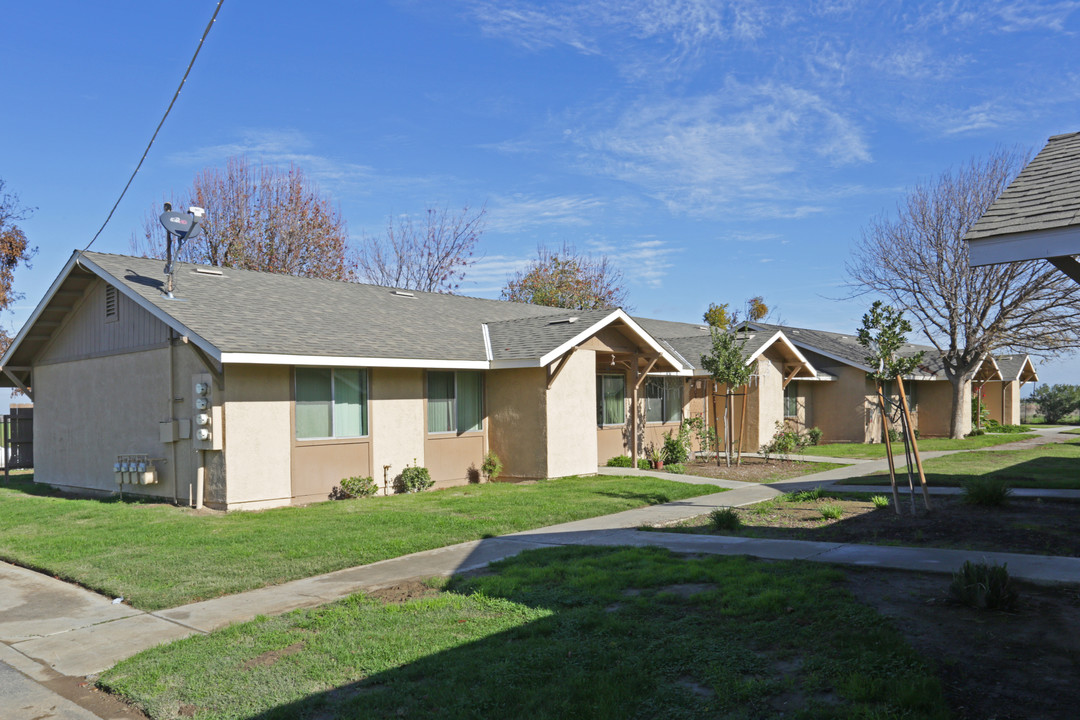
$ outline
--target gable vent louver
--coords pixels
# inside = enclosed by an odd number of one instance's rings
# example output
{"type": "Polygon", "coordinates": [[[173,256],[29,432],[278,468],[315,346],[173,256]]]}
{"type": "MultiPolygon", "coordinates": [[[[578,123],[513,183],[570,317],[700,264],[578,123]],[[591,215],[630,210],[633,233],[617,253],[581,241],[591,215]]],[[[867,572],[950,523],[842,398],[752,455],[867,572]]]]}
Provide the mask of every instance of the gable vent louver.
{"type": "Polygon", "coordinates": [[[118,307],[119,301],[117,288],[111,285],[106,285],[105,292],[105,322],[115,322],[118,318],[118,307]]]}

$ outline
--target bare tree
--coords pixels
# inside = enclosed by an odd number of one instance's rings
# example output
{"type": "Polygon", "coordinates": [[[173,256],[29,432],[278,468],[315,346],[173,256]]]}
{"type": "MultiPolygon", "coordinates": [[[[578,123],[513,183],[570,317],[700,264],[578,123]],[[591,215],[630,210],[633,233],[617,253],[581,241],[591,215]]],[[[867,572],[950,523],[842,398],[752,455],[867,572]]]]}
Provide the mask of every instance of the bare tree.
{"type": "Polygon", "coordinates": [[[500,296],[505,300],[580,310],[617,308],[629,309],[626,303],[628,293],[623,284],[623,274],[605,255],[595,256],[580,253],[565,243],[559,251],[552,251],[543,246],[539,246],[537,256],[527,267],[508,278],[500,296]]]}
{"type": "Polygon", "coordinates": [[[486,208],[472,213],[467,205],[458,214],[451,214],[446,207],[440,209],[428,208],[422,225],[414,224],[412,217],[407,215],[388,222],[385,238],[363,237],[356,255],[356,263],[361,279],[374,284],[430,292],[453,293],[458,290],[468,268],[476,262],[473,258],[476,246],[482,234],[486,208]]]}
{"type": "MultiPolygon", "coordinates": [[[[206,209],[202,234],[187,241],[174,256],[181,261],[336,280],[352,279],[346,252],[347,230],[339,212],[298,167],[285,169],[260,164],[255,166],[245,157],[228,158],[225,168],[207,168],[197,174],[190,190],[173,206],[179,209],[194,205],[206,209]]],[[[165,234],[157,220],[160,207],[148,212],[141,239],[133,241],[133,250],[152,257],[165,257],[165,234]]]]}
{"type": "MultiPolygon", "coordinates": [[[[22,205],[18,196],[13,193],[5,192],[5,181],[0,177],[0,311],[6,310],[13,302],[22,296],[13,290],[15,269],[21,264],[28,266],[37,248],[29,248],[25,234],[17,223],[28,218],[33,210],[22,205]]],[[[11,340],[6,331],[0,328],[0,353],[5,352],[10,344],[11,340]]]]}
{"type": "Polygon", "coordinates": [[[969,385],[975,371],[990,353],[1001,350],[1028,352],[1045,357],[1074,349],[1080,336],[1080,286],[1043,261],[970,268],[964,235],[1025,165],[1026,157],[1018,152],[999,149],[983,159],[973,159],[963,166],[915,187],[897,204],[896,218],[878,217],[865,228],[845,269],[856,294],[870,293],[885,296],[893,305],[914,317],[931,344],[940,351],[946,377],[952,382],[953,402],[950,431],[953,438],[961,437],[970,408],[969,385]]]}

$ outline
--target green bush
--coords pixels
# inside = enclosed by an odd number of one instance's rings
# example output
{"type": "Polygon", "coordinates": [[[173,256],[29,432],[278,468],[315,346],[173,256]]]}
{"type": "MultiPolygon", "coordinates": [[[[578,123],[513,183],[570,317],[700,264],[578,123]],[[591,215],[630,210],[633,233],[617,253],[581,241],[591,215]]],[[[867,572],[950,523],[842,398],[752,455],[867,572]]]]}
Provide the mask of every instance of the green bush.
{"type": "Polygon", "coordinates": [[[661,459],[666,463],[684,463],[689,459],[690,451],[690,441],[688,428],[684,432],[684,427],[680,426],[678,436],[669,430],[665,435],[663,446],[661,451],[661,459]]]}
{"type": "Polygon", "coordinates": [[[646,458],[639,458],[637,465],[638,469],[645,470],[650,470],[651,468],[650,461],[646,458]]]}
{"type": "Polygon", "coordinates": [[[398,493],[415,493],[428,489],[433,486],[434,482],[431,478],[427,467],[413,465],[406,467],[396,481],[396,488],[398,493]]]}
{"type": "Polygon", "coordinates": [[[501,473],[503,469],[503,464],[497,455],[493,452],[489,451],[484,457],[480,469],[489,482],[495,481],[501,473]]]}
{"type": "Polygon", "coordinates": [[[788,493],[780,497],[789,502],[814,502],[822,497],[823,491],[821,487],[816,487],[809,490],[799,491],[788,493]]]}
{"type": "Polygon", "coordinates": [[[899,430],[892,428],[888,428],[888,438],[891,443],[896,443],[902,441],[902,436],[899,430]]]}
{"type": "Polygon", "coordinates": [[[786,426],[778,420],[775,425],[776,431],[771,441],[761,447],[761,452],[765,457],[767,463],[772,455],[789,455],[806,447],[810,441],[808,436],[786,426]]]}
{"type": "Polygon", "coordinates": [[[741,526],[741,520],[734,507],[723,507],[712,510],[709,515],[710,524],[713,529],[721,531],[733,531],[738,530],[741,526]]]}
{"type": "Polygon", "coordinates": [[[806,434],[810,445],[815,446],[819,445],[824,432],[818,427],[815,426],[809,429],[806,434]]]}
{"type": "Polygon", "coordinates": [[[975,476],[962,483],[963,499],[968,503],[981,506],[994,507],[1004,505],[1013,490],[1004,479],[991,476],[975,476]]]}
{"type": "Polygon", "coordinates": [[[986,430],[979,428],[975,428],[964,437],[972,437],[981,436],[986,434],[986,430]]]}
{"type": "Polygon", "coordinates": [[[341,481],[339,488],[336,489],[335,496],[340,499],[364,497],[369,497],[375,495],[378,491],[378,487],[372,477],[364,477],[357,476],[353,477],[345,478],[341,481]]]}
{"type": "Polygon", "coordinates": [[[1003,425],[991,419],[987,424],[986,430],[991,433],[1012,434],[1031,432],[1031,427],[1024,425],[1003,425]]]}
{"type": "Polygon", "coordinates": [[[875,495],[870,498],[870,500],[875,507],[875,508],[882,509],[890,507],[890,501],[889,497],[882,495],[875,495]]]}
{"type": "Polygon", "coordinates": [[[844,513],[842,506],[835,504],[826,504],[819,507],[819,511],[824,519],[839,519],[844,513]]]}
{"type": "Polygon", "coordinates": [[[606,463],[606,467],[624,467],[628,468],[633,466],[631,457],[627,455],[621,455],[610,458],[606,463]]]}
{"type": "Polygon", "coordinates": [[[1047,424],[1053,424],[1057,423],[1080,407],[1080,386],[1063,384],[1048,385],[1044,384],[1035,389],[1029,398],[1037,404],[1047,424]]]}
{"type": "Polygon", "coordinates": [[[950,586],[950,595],[957,601],[977,609],[1014,610],[1018,603],[1018,593],[1007,571],[1007,565],[990,565],[966,561],[960,571],[954,574],[950,586]]]}
{"type": "Polygon", "coordinates": [[[673,463],[669,464],[665,464],[664,469],[663,467],[664,472],[676,474],[685,474],[686,470],[685,465],[681,463],[673,463]]]}

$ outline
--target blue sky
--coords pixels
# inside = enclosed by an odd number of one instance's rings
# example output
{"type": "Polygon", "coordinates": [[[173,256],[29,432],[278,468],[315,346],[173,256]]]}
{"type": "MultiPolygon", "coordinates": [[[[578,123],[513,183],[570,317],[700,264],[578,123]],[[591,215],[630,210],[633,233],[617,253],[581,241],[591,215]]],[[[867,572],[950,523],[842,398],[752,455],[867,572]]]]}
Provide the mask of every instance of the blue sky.
{"type": "MultiPolygon", "coordinates": [[[[625,273],[636,314],[696,322],[709,302],[734,302],[762,293],[785,323],[852,332],[870,300],[842,301],[848,248],[873,216],[890,210],[910,185],[999,146],[1039,149],[1049,135],[1080,130],[1080,2],[995,1],[903,3],[845,2],[707,2],[703,0],[596,0],[542,3],[513,0],[369,0],[364,3],[227,0],[187,84],[133,187],[93,250],[126,253],[145,216],[167,194],[184,190],[196,172],[233,154],[303,167],[340,206],[352,237],[382,233],[389,216],[437,206],[487,205],[488,221],[477,262],[462,291],[495,298],[508,273],[521,266],[542,242],[609,254],[625,273]]],[[[165,108],[215,4],[212,0],[182,2],[43,2],[7,4],[0,54],[4,110],[0,115],[0,176],[37,212],[23,227],[40,251],[30,268],[17,271],[15,288],[27,295],[2,322],[17,331],[74,248],[83,248],[104,219],[165,108]]],[[[1043,381],[1080,383],[1076,357],[1039,366],[1043,381]]]]}

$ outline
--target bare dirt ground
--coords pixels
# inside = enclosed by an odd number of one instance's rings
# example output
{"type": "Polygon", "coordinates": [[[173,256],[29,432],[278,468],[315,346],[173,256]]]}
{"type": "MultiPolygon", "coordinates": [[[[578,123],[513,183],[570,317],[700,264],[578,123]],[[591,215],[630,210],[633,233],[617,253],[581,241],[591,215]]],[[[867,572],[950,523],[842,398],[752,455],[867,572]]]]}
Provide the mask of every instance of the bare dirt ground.
{"type": "Polygon", "coordinates": [[[1073,587],[1046,588],[1020,584],[1020,606],[1016,612],[978,611],[947,601],[948,576],[883,570],[848,569],[848,587],[856,597],[890,619],[914,648],[936,667],[947,697],[958,720],[1074,720],[1080,710],[1080,589],[1073,587]]]}
{"type": "MultiPolygon", "coordinates": [[[[834,542],[920,546],[1080,557],[1080,503],[1061,500],[1011,499],[1002,507],[980,507],[967,504],[957,497],[932,497],[932,512],[925,513],[920,496],[916,500],[917,515],[912,516],[910,501],[901,495],[901,515],[897,515],[893,507],[878,509],[867,499],[844,499],[845,494],[806,502],[773,501],[736,510],[744,526],[734,533],[748,536],[834,542]],[[825,519],[820,510],[825,505],[840,506],[844,512],[839,519],[825,519]]],[[[708,518],[700,517],[672,530],[709,534],[708,518]]],[[[889,496],[888,487],[880,494],[889,496]]]]}
{"type": "Polygon", "coordinates": [[[796,477],[828,469],[833,465],[811,462],[773,460],[766,462],[761,458],[743,456],[740,466],[733,463],[729,468],[722,459],[719,467],[715,461],[685,463],[686,473],[698,476],[746,482],[769,482],[796,477]]]}

